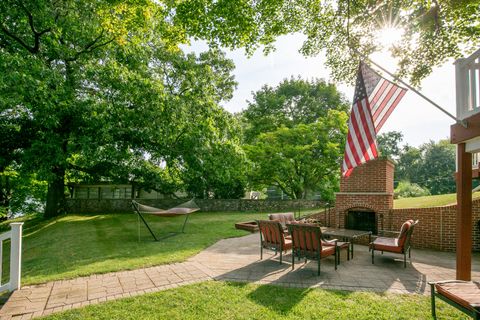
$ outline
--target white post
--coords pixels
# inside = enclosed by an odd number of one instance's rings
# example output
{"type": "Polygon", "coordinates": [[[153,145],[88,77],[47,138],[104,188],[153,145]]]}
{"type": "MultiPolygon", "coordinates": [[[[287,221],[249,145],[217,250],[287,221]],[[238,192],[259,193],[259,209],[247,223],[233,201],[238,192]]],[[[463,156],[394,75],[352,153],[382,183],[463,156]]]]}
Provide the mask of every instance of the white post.
{"type": "Polygon", "coordinates": [[[22,230],[23,222],[10,223],[11,229],[11,241],[10,264],[10,286],[9,290],[12,291],[19,289],[21,285],[21,262],[22,240],[22,230]]]}
{"type": "Polygon", "coordinates": [[[465,59],[457,59],[455,62],[455,68],[456,90],[456,113],[457,119],[462,120],[466,118],[468,113],[468,107],[467,103],[468,99],[466,99],[468,93],[466,85],[467,79],[467,75],[465,71],[464,63],[465,59]]]}

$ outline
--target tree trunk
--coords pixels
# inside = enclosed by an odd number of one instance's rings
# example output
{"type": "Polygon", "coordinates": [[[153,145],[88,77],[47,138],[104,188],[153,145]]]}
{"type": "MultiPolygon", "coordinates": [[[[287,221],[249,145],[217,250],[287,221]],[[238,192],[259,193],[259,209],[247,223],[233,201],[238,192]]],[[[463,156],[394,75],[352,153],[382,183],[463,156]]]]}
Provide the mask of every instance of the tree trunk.
{"type": "MultiPolygon", "coordinates": [[[[56,217],[57,216],[66,213],[65,186],[65,175],[66,171],[65,164],[68,157],[68,141],[71,133],[72,119],[75,115],[70,113],[66,113],[62,117],[56,131],[59,136],[61,143],[60,147],[62,152],[63,160],[51,169],[55,177],[48,183],[47,200],[44,216],[46,218],[56,217]]],[[[75,84],[74,69],[70,60],[64,60],[65,66],[65,88],[67,95],[65,98],[65,102],[74,105],[75,103],[75,84]]]]}
{"type": "Polygon", "coordinates": [[[48,186],[46,206],[44,214],[44,218],[49,218],[57,216],[65,213],[66,211],[65,191],[64,189],[65,185],[64,181],[65,177],[65,168],[59,168],[54,170],[55,176],[53,180],[49,182],[48,186]]]}

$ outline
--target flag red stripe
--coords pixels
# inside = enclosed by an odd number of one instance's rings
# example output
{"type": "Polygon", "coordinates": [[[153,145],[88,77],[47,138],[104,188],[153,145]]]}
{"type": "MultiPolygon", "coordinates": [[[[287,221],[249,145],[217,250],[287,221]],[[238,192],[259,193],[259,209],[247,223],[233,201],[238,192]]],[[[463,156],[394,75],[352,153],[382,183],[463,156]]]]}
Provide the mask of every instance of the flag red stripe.
{"type": "MultiPolygon", "coordinates": [[[[351,162],[349,157],[347,153],[347,150],[345,150],[345,154],[344,159],[346,163],[347,167],[347,168],[351,168],[355,166],[351,163],[351,162]]],[[[348,147],[350,146],[346,146],[346,148],[348,147]]]]}
{"type": "Polygon", "coordinates": [[[386,106],[383,108],[381,112],[378,116],[375,121],[375,125],[378,133],[378,125],[383,119],[391,108],[396,106],[397,105],[393,106],[398,97],[404,90],[400,88],[398,88],[390,99],[386,102],[386,106]]]}
{"type": "Polygon", "coordinates": [[[395,86],[393,86],[389,91],[382,101],[381,100],[380,105],[375,112],[373,116],[374,119],[376,120],[383,110],[388,104],[388,103],[394,94],[397,90],[401,90],[399,87],[395,86]]]}
{"type": "Polygon", "coordinates": [[[352,122],[356,135],[358,141],[362,152],[362,154],[366,161],[370,160],[370,157],[367,150],[366,145],[369,145],[370,141],[368,134],[366,132],[365,133],[367,140],[368,141],[364,141],[364,139],[360,131],[360,130],[364,130],[365,131],[365,127],[366,124],[364,120],[364,116],[362,119],[362,114],[359,109],[359,104],[362,102],[358,101],[357,104],[356,108],[360,116],[360,121],[356,121],[358,120],[356,114],[353,109],[351,114],[352,122]],[[359,128],[358,122],[360,122],[360,124],[363,128],[359,128]]]}
{"type": "Polygon", "coordinates": [[[344,175],[345,177],[349,177],[351,174],[353,170],[353,168],[348,169],[347,171],[345,171],[344,175]]]}
{"type": "Polygon", "coordinates": [[[378,153],[377,149],[376,144],[375,142],[372,142],[371,146],[372,152],[374,156],[374,158],[377,158],[378,157],[378,153]]]}
{"type": "Polygon", "coordinates": [[[360,159],[356,150],[352,150],[352,146],[356,149],[353,142],[352,136],[350,133],[347,138],[350,148],[352,154],[357,165],[361,163],[360,159]]]}
{"type": "Polygon", "coordinates": [[[382,95],[389,83],[387,82],[389,81],[383,81],[380,88],[370,102],[370,106],[374,107],[377,102],[382,95]]]}
{"type": "MultiPolygon", "coordinates": [[[[363,142],[361,146],[362,150],[364,156],[366,161],[370,160],[370,156],[368,155],[367,146],[371,146],[373,139],[371,133],[368,127],[367,119],[365,113],[365,111],[362,105],[362,101],[358,101],[357,104],[357,111],[360,116],[362,128],[357,129],[357,138],[359,135],[363,142]],[[365,132],[365,136],[367,139],[367,141],[364,141],[363,137],[360,132],[360,129],[361,129],[365,132]]],[[[356,117],[355,112],[351,115],[356,117]]]]}
{"type": "Polygon", "coordinates": [[[365,105],[361,104],[365,123],[365,128],[367,128],[366,132],[368,132],[369,138],[369,147],[372,152],[373,158],[377,158],[376,142],[375,144],[376,138],[376,129],[375,131],[373,120],[370,113],[370,107],[368,103],[368,100],[365,100],[365,105]],[[370,117],[371,123],[370,121],[370,125],[369,126],[368,121],[367,117],[370,117]]]}
{"type": "Polygon", "coordinates": [[[376,127],[376,131],[379,132],[379,131],[383,126],[386,121],[397,105],[403,97],[407,91],[402,89],[402,91],[397,97],[394,102],[389,109],[380,122],[376,127]]]}

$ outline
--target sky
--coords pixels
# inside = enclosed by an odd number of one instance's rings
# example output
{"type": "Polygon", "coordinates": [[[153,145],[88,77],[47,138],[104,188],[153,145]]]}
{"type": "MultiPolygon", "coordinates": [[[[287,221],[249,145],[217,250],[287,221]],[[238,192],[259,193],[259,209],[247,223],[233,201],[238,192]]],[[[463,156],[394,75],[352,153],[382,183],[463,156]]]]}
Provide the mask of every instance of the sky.
{"type": "MultiPolygon", "coordinates": [[[[329,69],[324,66],[325,57],[321,55],[314,57],[306,57],[298,52],[305,38],[300,34],[279,37],[275,45],[277,50],[265,56],[261,50],[257,50],[251,57],[247,57],[243,49],[231,51],[225,50],[228,58],[233,60],[236,66],[233,73],[238,85],[231,100],[223,103],[223,107],[232,113],[241,111],[247,107],[247,100],[252,100],[252,92],[258,91],[264,85],[277,86],[283,79],[300,76],[305,79],[322,78],[330,82],[329,69]]],[[[403,144],[418,146],[431,140],[449,139],[450,127],[454,121],[436,108],[413,92],[409,90],[384,125],[380,133],[394,130],[402,132],[404,139],[403,144]]],[[[426,96],[455,116],[455,68],[452,60],[440,67],[435,68],[431,75],[422,81],[420,91],[426,96]]],[[[395,71],[395,61],[386,53],[382,53],[369,57],[375,62],[391,72],[395,71]]],[[[338,90],[344,94],[348,101],[352,100],[355,87],[339,83],[336,83],[338,90]]],[[[207,49],[206,44],[195,41],[187,51],[201,52],[207,49]]]]}

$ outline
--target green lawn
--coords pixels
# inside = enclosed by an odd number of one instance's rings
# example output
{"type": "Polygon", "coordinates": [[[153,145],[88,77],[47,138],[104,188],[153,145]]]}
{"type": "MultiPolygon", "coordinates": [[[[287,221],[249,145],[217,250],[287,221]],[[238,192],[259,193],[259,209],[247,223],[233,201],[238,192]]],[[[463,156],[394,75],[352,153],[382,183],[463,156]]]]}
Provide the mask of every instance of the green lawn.
{"type": "MultiPolygon", "coordinates": [[[[179,319],[285,319],[321,319],[338,320],[351,319],[431,319],[430,312],[430,297],[415,295],[381,294],[362,292],[349,292],[312,289],[285,288],[276,286],[218,282],[210,281],[132,298],[128,298],[86,307],[52,315],[45,319],[179,319]]],[[[437,307],[438,319],[469,319],[458,311],[444,303],[438,302],[437,307]]]]}
{"type": "MultiPolygon", "coordinates": [[[[394,208],[398,209],[409,208],[424,208],[429,207],[450,205],[456,203],[456,193],[451,194],[437,195],[431,196],[427,196],[411,198],[396,199],[394,202],[394,208]]],[[[473,198],[480,198],[480,192],[473,193],[473,198]]]]}
{"type": "MultiPolygon", "coordinates": [[[[26,220],[24,227],[22,277],[22,285],[31,284],[76,277],[84,275],[137,268],[183,261],[221,239],[231,237],[241,236],[249,233],[234,229],[234,222],[244,221],[266,217],[266,214],[242,213],[210,213],[200,212],[191,215],[185,233],[159,242],[154,242],[144,226],[140,225],[141,237],[138,241],[137,215],[130,214],[65,215],[54,220],[44,221],[37,218],[26,220]]],[[[170,231],[179,231],[184,217],[168,218],[160,218],[149,216],[147,218],[154,231],[163,236],[170,231]]],[[[3,274],[8,274],[7,269],[3,274]]]]}
{"type": "MultiPolygon", "coordinates": [[[[34,216],[25,218],[23,248],[22,283],[26,285],[99,273],[139,268],[149,266],[183,261],[223,238],[241,236],[248,233],[234,229],[235,222],[266,218],[266,213],[212,213],[200,212],[192,215],[186,229],[186,233],[155,243],[144,226],[140,224],[140,242],[138,238],[137,216],[131,213],[119,214],[100,214],[68,215],[46,221],[34,216]]],[[[395,208],[422,207],[447,204],[455,201],[455,194],[449,195],[401,199],[395,201],[395,208]]],[[[184,217],[172,218],[160,218],[149,216],[147,218],[152,227],[160,236],[172,231],[180,230],[184,217]]],[[[5,246],[4,255],[3,274],[8,275],[8,250],[9,246],[5,246]]],[[[8,227],[9,221],[0,224],[0,230],[8,227]]],[[[479,192],[474,196],[480,196],[479,192]]]]}

